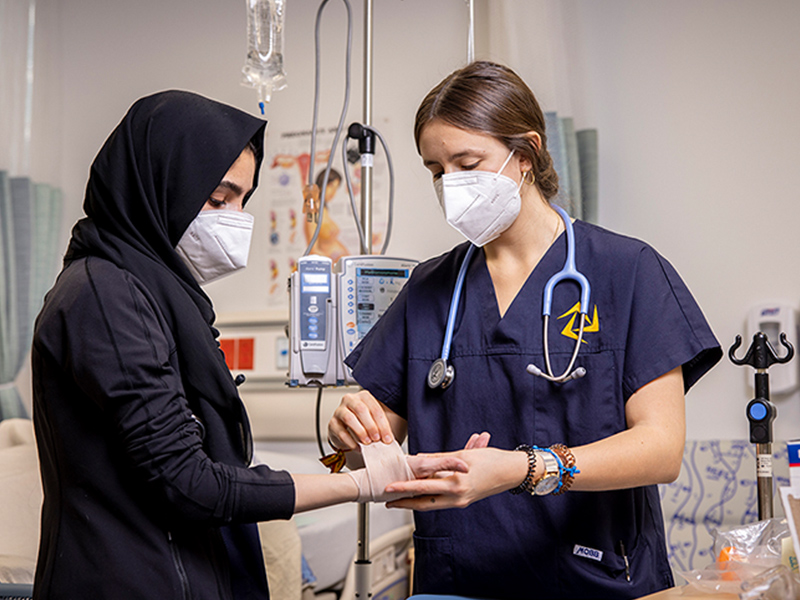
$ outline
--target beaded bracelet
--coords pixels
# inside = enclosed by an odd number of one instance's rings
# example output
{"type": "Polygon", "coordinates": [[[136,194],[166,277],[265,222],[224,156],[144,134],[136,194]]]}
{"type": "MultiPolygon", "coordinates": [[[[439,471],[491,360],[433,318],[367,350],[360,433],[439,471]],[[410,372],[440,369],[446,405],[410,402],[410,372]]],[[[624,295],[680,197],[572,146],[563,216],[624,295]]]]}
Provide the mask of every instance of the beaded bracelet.
{"type": "Polygon", "coordinates": [[[570,488],[574,480],[574,475],[581,472],[577,469],[575,459],[573,454],[569,448],[563,444],[558,443],[551,446],[551,450],[559,456],[562,465],[561,480],[560,485],[554,493],[554,495],[564,494],[570,488]]]}
{"type": "Polygon", "coordinates": [[[508,490],[513,494],[519,494],[525,492],[532,493],[532,484],[535,471],[536,457],[535,451],[530,446],[525,444],[521,444],[514,450],[519,451],[525,451],[528,456],[528,471],[525,478],[520,485],[515,488],[508,490]]]}

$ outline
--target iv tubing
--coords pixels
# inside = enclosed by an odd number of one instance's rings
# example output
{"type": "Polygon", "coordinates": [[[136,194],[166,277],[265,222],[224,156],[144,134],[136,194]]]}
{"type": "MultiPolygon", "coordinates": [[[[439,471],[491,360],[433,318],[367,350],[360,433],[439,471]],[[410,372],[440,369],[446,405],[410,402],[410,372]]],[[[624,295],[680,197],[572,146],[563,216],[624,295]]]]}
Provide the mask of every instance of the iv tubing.
{"type": "MultiPolygon", "coordinates": [[[[394,193],[394,185],[395,179],[394,174],[392,157],[388,146],[385,140],[378,130],[369,126],[362,126],[367,130],[373,133],[380,141],[386,155],[389,172],[389,203],[386,232],[386,236],[380,252],[381,255],[385,255],[390,240],[393,223],[394,193]]],[[[358,214],[351,182],[349,171],[346,167],[347,163],[347,137],[342,141],[342,159],[345,166],[344,173],[353,214],[355,218],[355,223],[359,236],[362,247],[366,247],[366,237],[364,232],[364,228],[358,220],[356,216],[358,214]]]]}
{"type": "MultiPolygon", "coordinates": [[[[348,19],[346,65],[345,97],[340,118],[324,174],[319,203],[319,218],[313,235],[303,256],[309,255],[318,238],[323,218],[327,185],[335,154],[335,150],[340,138],[349,104],[351,82],[351,67],[352,27],[351,7],[348,0],[343,0],[347,10],[348,19]]],[[[308,186],[313,185],[317,134],[320,90],[320,28],[322,11],[329,0],[323,0],[318,10],[315,28],[315,85],[308,186]]],[[[389,173],[389,202],[386,235],[380,254],[385,255],[390,240],[393,223],[394,193],[394,176],[393,163],[388,145],[379,131],[365,123],[363,127],[374,134],[380,141],[386,155],[389,173]]],[[[362,225],[358,218],[358,214],[348,168],[346,147],[348,137],[342,139],[342,152],[344,173],[348,192],[361,247],[371,252],[371,234],[367,237],[365,230],[371,231],[371,214],[369,224],[362,225]]],[[[363,206],[364,187],[372,182],[362,181],[362,213],[371,213],[371,206],[366,211],[363,206]]],[[[365,104],[371,104],[371,91],[365,91],[365,104]]],[[[365,109],[365,121],[371,120],[371,110],[365,109]]],[[[371,44],[371,38],[366,43],[371,44]]]]}
{"type": "MultiPolygon", "coordinates": [[[[320,199],[319,216],[316,229],[303,256],[309,255],[318,238],[322,223],[322,218],[324,211],[326,189],[335,154],[334,150],[337,145],[342,132],[347,111],[349,106],[351,53],[352,39],[352,24],[351,7],[348,0],[343,0],[347,10],[347,35],[346,68],[345,95],[342,110],[323,179],[323,183],[320,192],[320,199]]],[[[315,31],[315,77],[314,110],[312,125],[309,173],[309,186],[314,183],[314,167],[319,103],[320,73],[320,32],[321,14],[328,0],[323,0],[317,12],[315,31]]]]}
{"type": "Polygon", "coordinates": [[[474,42],[475,20],[474,0],[467,0],[468,3],[469,13],[468,46],[467,51],[467,62],[471,64],[474,60],[474,42]]]}
{"type": "Polygon", "coordinates": [[[357,217],[358,213],[351,181],[349,174],[347,155],[347,138],[344,139],[342,145],[342,158],[344,166],[344,172],[347,189],[353,215],[360,242],[361,247],[366,247],[366,241],[363,227],[357,217]]]}

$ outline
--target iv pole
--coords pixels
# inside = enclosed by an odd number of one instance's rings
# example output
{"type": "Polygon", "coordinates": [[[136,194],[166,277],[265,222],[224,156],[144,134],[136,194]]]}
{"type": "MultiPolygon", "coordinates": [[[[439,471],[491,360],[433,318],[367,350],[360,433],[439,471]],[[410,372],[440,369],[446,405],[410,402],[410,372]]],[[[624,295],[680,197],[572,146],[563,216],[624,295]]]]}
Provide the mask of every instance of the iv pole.
{"type": "MultiPolygon", "coordinates": [[[[363,130],[359,145],[361,153],[361,223],[363,234],[360,251],[362,255],[372,254],[372,197],[374,146],[374,134],[363,130]]],[[[369,600],[372,596],[372,576],[369,543],[369,503],[359,503],[358,508],[358,538],[357,559],[355,563],[355,600],[369,600]]],[[[372,124],[372,85],[373,55],[373,0],[364,0],[364,48],[363,97],[363,125],[369,128],[372,124]]],[[[469,8],[468,63],[474,59],[474,0],[467,0],[469,8]]]]}
{"type": "Polygon", "coordinates": [[[781,344],[787,351],[783,357],[779,357],[764,332],[758,331],[744,357],[740,359],[734,355],[743,342],[741,336],[737,335],[734,343],[729,350],[729,358],[736,365],[749,365],[755,369],[755,380],[754,385],[756,397],[749,402],[746,408],[746,414],[750,427],[750,442],[755,444],[756,458],[758,505],[758,520],[773,518],[773,486],[772,447],[773,437],[772,424],[777,414],[777,409],[770,399],[768,370],[770,366],[789,362],[794,354],[794,347],[787,341],[785,333],[781,332],[779,338],[781,344]]]}
{"type": "MultiPolygon", "coordinates": [[[[366,153],[362,153],[361,172],[362,181],[361,196],[361,222],[364,233],[361,249],[361,254],[372,254],[372,197],[374,144],[370,144],[370,148],[366,153]]],[[[372,85],[373,55],[373,0],[365,0],[364,43],[363,124],[368,127],[372,125],[372,85]]]]}
{"type": "MultiPolygon", "coordinates": [[[[355,564],[355,600],[367,600],[372,597],[372,572],[369,547],[369,503],[359,503],[358,508],[358,535],[357,558],[355,564]]],[[[364,61],[363,84],[363,124],[369,127],[372,123],[372,95],[373,19],[373,0],[364,0],[364,61]]],[[[362,255],[372,254],[372,171],[374,154],[362,151],[361,160],[361,223],[364,234],[360,250],[362,255]]]]}

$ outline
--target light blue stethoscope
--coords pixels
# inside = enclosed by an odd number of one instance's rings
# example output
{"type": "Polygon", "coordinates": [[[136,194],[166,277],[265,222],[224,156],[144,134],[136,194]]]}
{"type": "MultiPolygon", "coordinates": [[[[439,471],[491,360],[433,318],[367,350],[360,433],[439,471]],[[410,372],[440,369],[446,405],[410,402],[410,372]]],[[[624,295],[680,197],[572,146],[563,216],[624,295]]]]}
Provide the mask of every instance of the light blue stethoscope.
{"type": "MultiPolygon", "coordinates": [[[[586,277],[576,269],[574,231],[569,215],[559,206],[553,205],[565,224],[567,240],[567,255],[563,268],[549,279],[545,286],[542,312],[544,319],[543,341],[546,372],[532,364],[527,365],[527,372],[552,382],[559,383],[582,377],[587,373],[583,366],[573,369],[583,338],[585,320],[588,316],[590,295],[590,285],[586,277]],[[548,328],[554,288],[559,282],[570,279],[577,283],[581,291],[579,331],[569,364],[564,372],[557,376],[553,373],[549,354],[548,335],[548,328]]],[[[430,367],[427,378],[427,385],[433,389],[439,387],[443,389],[449,386],[455,375],[454,367],[448,361],[454,331],[456,316],[468,266],[476,247],[473,243],[468,248],[460,267],[449,309],[441,355],[430,367]]]]}

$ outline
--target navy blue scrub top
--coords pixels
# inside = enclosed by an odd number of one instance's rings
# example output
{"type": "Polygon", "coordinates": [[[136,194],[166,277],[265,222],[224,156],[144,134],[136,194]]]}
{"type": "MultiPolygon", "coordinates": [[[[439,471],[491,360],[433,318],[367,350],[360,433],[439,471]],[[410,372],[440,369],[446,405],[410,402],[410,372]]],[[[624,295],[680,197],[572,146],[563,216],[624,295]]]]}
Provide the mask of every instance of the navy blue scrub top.
{"type": "MultiPolygon", "coordinates": [[[[474,432],[490,431],[492,446],[511,450],[520,444],[581,446],[625,430],[625,401],[642,386],[682,364],[686,391],[721,358],[722,351],[697,304],[673,267],[647,244],[580,221],[575,222],[576,264],[592,284],[591,308],[576,366],[584,366],[587,376],[558,385],[526,373],[529,362],[544,368],[542,333],[542,296],[546,281],[564,265],[567,238],[563,233],[543,257],[501,319],[483,252],[474,254],[463,289],[450,355],[456,376],[448,389],[429,390],[425,380],[432,362],[440,356],[450,299],[467,243],[418,266],[396,300],[346,360],[359,384],[408,421],[410,453],[459,450],[474,432]]],[[[453,594],[477,598],[636,598],[674,585],[667,558],[662,516],[657,485],[606,492],[569,492],[561,496],[495,495],[465,508],[415,513],[415,592],[431,594],[453,594]],[[629,559],[629,582],[621,547],[629,559]]],[[[549,341],[553,371],[559,375],[566,367],[574,347],[580,296],[578,286],[569,280],[556,286],[551,314],[549,341]]]]}

